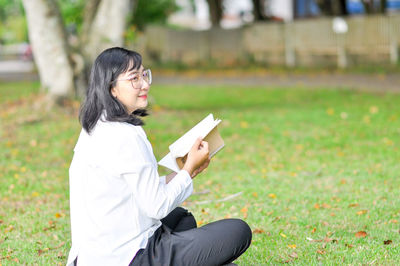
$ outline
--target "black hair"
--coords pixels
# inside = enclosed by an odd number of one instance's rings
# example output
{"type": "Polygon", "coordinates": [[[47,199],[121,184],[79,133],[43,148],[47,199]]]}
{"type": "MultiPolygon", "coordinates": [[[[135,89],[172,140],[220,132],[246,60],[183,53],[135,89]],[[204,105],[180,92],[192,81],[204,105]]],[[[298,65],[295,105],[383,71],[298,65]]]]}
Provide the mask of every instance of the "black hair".
{"type": "Polygon", "coordinates": [[[96,59],[92,67],[89,80],[89,84],[86,93],[86,97],[80,109],[79,119],[84,129],[90,133],[105,110],[105,121],[124,122],[134,125],[142,125],[145,123],[138,117],[146,116],[148,112],[144,109],[138,109],[129,114],[123,104],[111,94],[111,88],[116,85],[116,80],[120,74],[136,69],[140,68],[142,64],[142,58],[139,53],[118,47],[105,49],[96,59]]]}

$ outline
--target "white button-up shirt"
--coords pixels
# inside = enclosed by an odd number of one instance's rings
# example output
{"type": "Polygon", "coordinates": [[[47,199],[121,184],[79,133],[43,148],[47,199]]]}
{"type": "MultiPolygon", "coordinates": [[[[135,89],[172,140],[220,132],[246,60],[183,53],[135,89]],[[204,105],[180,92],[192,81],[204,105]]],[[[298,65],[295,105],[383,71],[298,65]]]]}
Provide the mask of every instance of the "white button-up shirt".
{"type": "Polygon", "coordinates": [[[164,177],[159,177],[157,170],[157,163],[150,144],[142,127],[118,122],[106,122],[99,120],[90,135],[83,129],[74,150],[74,155],[70,168],[70,208],[72,245],[67,262],[68,266],[73,265],[73,261],[78,257],[78,265],[128,265],[139,249],[145,248],[148,240],[161,224],[160,220],[166,216],[175,208],[181,204],[194,191],[191,177],[185,170],[181,170],[167,185],[164,177]]]}

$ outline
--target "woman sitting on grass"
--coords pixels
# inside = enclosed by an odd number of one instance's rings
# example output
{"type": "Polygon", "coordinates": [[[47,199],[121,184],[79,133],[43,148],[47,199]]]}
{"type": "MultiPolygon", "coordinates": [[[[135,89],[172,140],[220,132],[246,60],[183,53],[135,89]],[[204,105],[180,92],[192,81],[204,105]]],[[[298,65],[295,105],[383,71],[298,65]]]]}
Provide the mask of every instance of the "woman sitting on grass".
{"type": "Polygon", "coordinates": [[[157,163],[150,144],[142,127],[143,123],[140,117],[146,115],[147,98],[152,80],[150,70],[143,67],[141,57],[138,53],[121,48],[111,48],[102,52],[95,61],[92,68],[88,90],[80,112],[80,121],[83,127],[74,150],[74,155],[70,168],[70,205],[72,244],[67,265],[216,265],[229,264],[237,258],[249,247],[252,235],[249,227],[244,221],[237,219],[225,219],[197,228],[195,219],[190,212],[178,206],[191,195],[193,188],[193,179],[209,165],[208,143],[199,138],[192,147],[182,170],[164,177],[158,176],[157,163]]]}

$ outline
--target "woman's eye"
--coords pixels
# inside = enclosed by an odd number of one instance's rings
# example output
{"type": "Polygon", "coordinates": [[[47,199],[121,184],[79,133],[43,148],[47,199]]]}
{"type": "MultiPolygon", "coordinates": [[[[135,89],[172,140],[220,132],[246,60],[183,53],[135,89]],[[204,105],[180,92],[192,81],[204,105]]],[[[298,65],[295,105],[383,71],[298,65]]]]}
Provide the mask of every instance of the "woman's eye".
{"type": "Polygon", "coordinates": [[[134,81],[138,81],[139,79],[139,77],[137,76],[133,76],[135,77],[131,77],[130,80],[134,81]]]}

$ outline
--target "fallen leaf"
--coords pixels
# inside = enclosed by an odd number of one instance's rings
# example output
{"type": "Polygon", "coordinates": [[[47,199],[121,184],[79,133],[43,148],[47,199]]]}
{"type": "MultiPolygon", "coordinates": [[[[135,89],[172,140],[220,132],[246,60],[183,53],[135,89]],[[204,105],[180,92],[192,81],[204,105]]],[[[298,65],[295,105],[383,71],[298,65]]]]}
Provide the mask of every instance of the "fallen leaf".
{"type": "Polygon", "coordinates": [[[354,246],[351,244],[347,244],[346,242],[345,246],[349,248],[353,248],[354,246]]]}
{"type": "Polygon", "coordinates": [[[356,233],[355,232],[355,237],[359,238],[363,238],[367,236],[367,233],[364,231],[360,231],[356,233]]]}
{"type": "Polygon", "coordinates": [[[265,230],[260,228],[257,228],[253,230],[254,235],[255,234],[258,234],[265,233],[265,230]]]}
{"type": "Polygon", "coordinates": [[[384,245],[388,245],[392,243],[392,240],[385,240],[384,243],[384,245]]]}
{"type": "Polygon", "coordinates": [[[4,229],[5,234],[6,233],[10,232],[14,230],[14,226],[12,225],[10,225],[4,229]]]}
{"type": "Polygon", "coordinates": [[[294,258],[298,258],[298,254],[295,252],[294,252],[290,254],[289,257],[294,258]]]}
{"type": "Polygon", "coordinates": [[[271,193],[267,196],[274,199],[277,197],[274,193],[271,193]]]}
{"type": "Polygon", "coordinates": [[[314,227],[311,232],[313,235],[316,231],[316,228],[314,227]]]}
{"type": "Polygon", "coordinates": [[[321,250],[317,250],[316,252],[322,255],[323,254],[325,254],[325,251],[321,250]]]}
{"type": "Polygon", "coordinates": [[[240,212],[245,213],[249,212],[248,211],[248,208],[246,206],[244,207],[240,210],[240,212]]]}
{"type": "Polygon", "coordinates": [[[297,247],[296,244],[289,244],[288,247],[294,249],[297,247]]]}
{"type": "Polygon", "coordinates": [[[354,207],[356,207],[360,205],[357,203],[352,203],[348,205],[349,208],[354,207]]]}
{"type": "Polygon", "coordinates": [[[209,214],[203,207],[201,210],[201,213],[205,215],[209,215],[209,214]]]}
{"type": "Polygon", "coordinates": [[[284,233],[280,233],[281,236],[285,238],[287,237],[284,233]]]}
{"type": "Polygon", "coordinates": [[[43,249],[39,249],[38,252],[38,256],[43,255],[41,254],[49,250],[49,248],[45,248],[43,249]]]}
{"type": "Polygon", "coordinates": [[[239,211],[243,213],[243,217],[246,218],[247,218],[248,214],[248,208],[246,206],[244,207],[239,211]]]}
{"type": "Polygon", "coordinates": [[[43,231],[48,231],[46,230],[54,229],[56,226],[56,224],[54,223],[49,226],[50,227],[43,228],[43,231]]]}
{"type": "Polygon", "coordinates": [[[331,208],[331,205],[324,203],[322,205],[323,208],[327,209],[331,208]]]}
{"type": "Polygon", "coordinates": [[[357,212],[357,215],[362,215],[367,213],[369,211],[367,210],[361,210],[357,212]]]}

